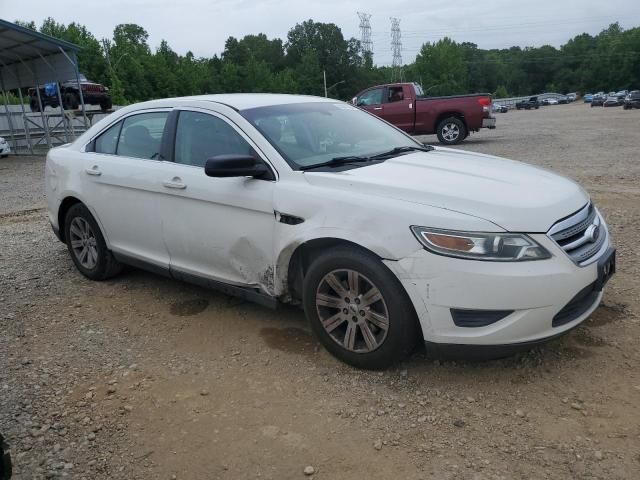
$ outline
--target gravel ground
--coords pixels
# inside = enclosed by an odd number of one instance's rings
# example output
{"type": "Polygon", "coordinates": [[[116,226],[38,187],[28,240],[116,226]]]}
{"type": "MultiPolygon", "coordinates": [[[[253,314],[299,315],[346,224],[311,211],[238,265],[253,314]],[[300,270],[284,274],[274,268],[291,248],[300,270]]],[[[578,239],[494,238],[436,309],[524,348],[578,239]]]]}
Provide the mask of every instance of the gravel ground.
{"type": "Polygon", "coordinates": [[[516,357],[485,363],[437,361],[419,351],[405,363],[385,372],[360,372],[337,362],[311,336],[300,311],[287,307],[274,312],[233,298],[134,270],[105,283],[91,283],[76,272],[65,248],[50,232],[43,203],[43,158],[8,158],[0,162],[0,428],[12,447],[17,479],[57,478],[98,479],[302,479],[400,478],[405,479],[636,479],[640,470],[640,356],[635,342],[640,333],[639,253],[636,245],[640,222],[640,138],[637,133],[640,112],[573,105],[498,114],[498,129],[474,135],[460,148],[505,156],[549,168],[579,180],[587,188],[607,218],[618,248],[618,273],[608,285],[603,304],[589,320],[562,339],[516,357]]]}

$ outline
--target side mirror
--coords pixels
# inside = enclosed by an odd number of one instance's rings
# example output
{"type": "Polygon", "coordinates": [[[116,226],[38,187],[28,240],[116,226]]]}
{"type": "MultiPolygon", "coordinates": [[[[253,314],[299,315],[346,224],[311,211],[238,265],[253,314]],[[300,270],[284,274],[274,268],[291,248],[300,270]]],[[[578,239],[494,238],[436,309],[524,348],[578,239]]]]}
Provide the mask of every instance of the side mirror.
{"type": "Polygon", "coordinates": [[[205,174],[210,177],[226,178],[231,177],[247,177],[262,178],[267,176],[270,172],[269,168],[262,162],[251,155],[241,154],[230,154],[226,155],[219,155],[208,159],[205,165],[205,174]]]}

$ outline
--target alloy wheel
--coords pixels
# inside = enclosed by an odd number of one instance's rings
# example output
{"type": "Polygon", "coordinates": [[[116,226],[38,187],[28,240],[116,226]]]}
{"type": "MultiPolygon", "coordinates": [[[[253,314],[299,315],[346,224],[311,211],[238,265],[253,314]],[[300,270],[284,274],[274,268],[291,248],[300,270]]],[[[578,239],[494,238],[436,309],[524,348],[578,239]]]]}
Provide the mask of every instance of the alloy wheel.
{"type": "Polygon", "coordinates": [[[96,236],[90,224],[83,217],[76,217],[71,221],[70,228],[70,240],[72,249],[75,256],[79,263],[86,269],[91,270],[96,267],[98,260],[98,253],[96,236]]]}
{"type": "Polygon", "coordinates": [[[450,141],[454,141],[458,138],[460,134],[460,130],[458,126],[454,123],[448,123],[444,125],[442,131],[442,135],[445,140],[450,141]]]}
{"type": "Polygon", "coordinates": [[[348,269],[333,270],[322,278],[316,292],[316,308],[320,322],[325,331],[334,341],[347,350],[358,353],[369,353],[381,346],[387,335],[389,328],[389,313],[382,294],[378,288],[370,279],[356,271],[348,269]]]}

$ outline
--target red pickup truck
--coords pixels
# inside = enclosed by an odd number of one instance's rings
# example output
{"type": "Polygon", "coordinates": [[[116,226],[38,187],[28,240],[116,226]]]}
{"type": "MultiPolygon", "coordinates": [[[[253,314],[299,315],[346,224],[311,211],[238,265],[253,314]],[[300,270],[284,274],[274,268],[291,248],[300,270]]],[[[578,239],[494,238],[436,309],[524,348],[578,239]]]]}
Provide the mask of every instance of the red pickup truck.
{"type": "Polygon", "coordinates": [[[428,97],[424,96],[421,86],[414,83],[396,83],[371,87],[361,92],[353,98],[352,103],[380,117],[399,128],[413,135],[436,134],[440,142],[447,145],[459,144],[472,132],[476,132],[481,128],[495,129],[495,119],[491,115],[491,98],[489,94],[478,94],[438,97],[428,97]]]}

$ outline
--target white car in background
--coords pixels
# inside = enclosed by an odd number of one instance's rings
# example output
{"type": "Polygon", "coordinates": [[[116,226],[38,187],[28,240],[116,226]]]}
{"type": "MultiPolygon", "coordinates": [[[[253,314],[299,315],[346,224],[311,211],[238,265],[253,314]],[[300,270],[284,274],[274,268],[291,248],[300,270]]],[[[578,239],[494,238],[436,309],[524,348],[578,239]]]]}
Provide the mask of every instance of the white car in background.
{"type": "Polygon", "coordinates": [[[301,303],[314,332],[326,348],[341,360],[362,368],[383,368],[403,358],[421,341],[432,351],[469,348],[491,355],[506,353],[561,335],[583,322],[600,303],[604,285],[615,270],[615,256],[605,221],[582,188],[567,178],[523,163],[452,149],[426,146],[380,119],[351,105],[329,99],[304,96],[260,94],[228,94],[158,100],[124,107],[96,124],[73,143],[50,150],[46,164],[46,193],[50,221],[58,237],[67,244],[72,259],[81,274],[96,281],[111,278],[126,264],[224,291],[274,307],[280,302],[301,303]]]}
{"type": "Polygon", "coordinates": [[[4,137],[0,137],[0,157],[3,158],[7,157],[11,152],[11,150],[10,146],[4,137]]]}

